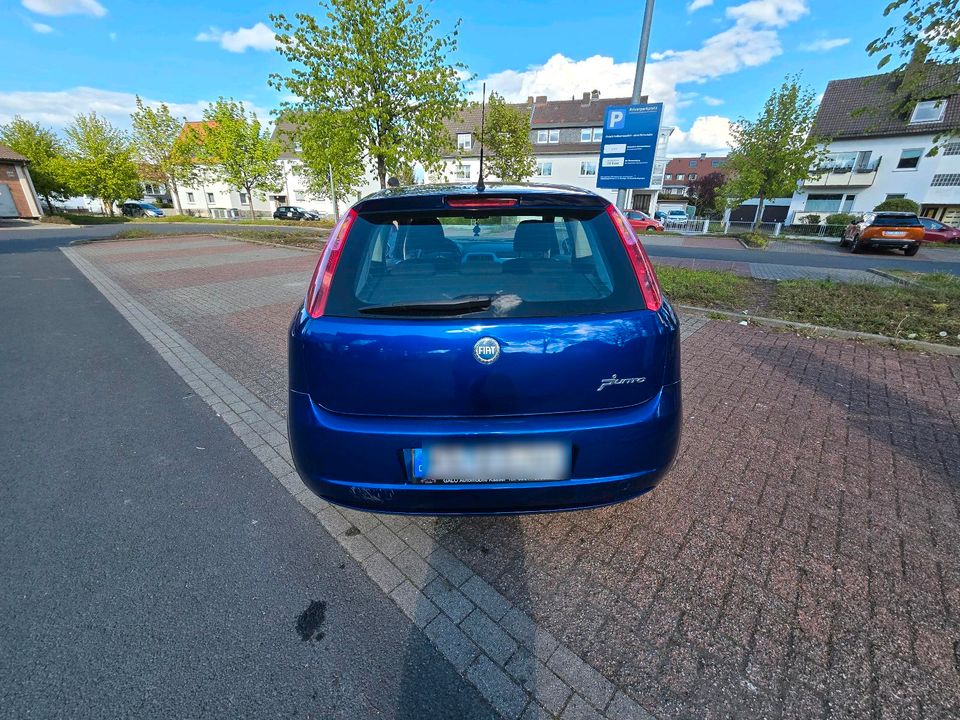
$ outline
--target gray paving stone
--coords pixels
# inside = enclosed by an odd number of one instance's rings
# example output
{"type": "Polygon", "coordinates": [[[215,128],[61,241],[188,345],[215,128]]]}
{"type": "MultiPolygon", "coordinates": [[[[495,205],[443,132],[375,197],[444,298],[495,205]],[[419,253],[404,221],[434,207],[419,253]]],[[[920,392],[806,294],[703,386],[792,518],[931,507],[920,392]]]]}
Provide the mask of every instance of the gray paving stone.
{"type": "Polygon", "coordinates": [[[434,643],[438,649],[459,672],[463,673],[480,652],[476,645],[456,626],[445,615],[440,614],[423,629],[425,633],[434,643]]]}
{"type": "Polygon", "coordinates": [[[423,628],[439,614],[439,609],[416,588],[409,580],[405,580],[390,593],[390,597],[394,600],[401,609],[418,627],[423,628]]]}
{"type": "Polygon", "coordinates": [[[512,676],[542,705],[556,715],[562,711],[573,692],[567,684],[533,655],[525,650],[519,649],[505,666],[506,671],[512,676]]]}
{"type": "Polygon", "coordinates": [[[410,548],[408,547],[392,559],[394,563],[415,587],[422,589],[438,577],[438,573],[421,557],[410,548]]]}
{"type": "Polygon", "coordinates": [[[454,622],[458,623],[470,613],[475,607],[471,601],[457,588],[444,578],[438,577],[427,585],[424,589],[426,595],[454,622]]]}
{"type": "Polygon", "coordinates": [[[378,524],[365,532],[365,534],[374,545],[389,558],[393,558],[407,548],[403,542],[392,530],[382,523],[378,524]]]}
{"type": "Polygon", "coordinates": [[[517,649],[517,644],[497,624],[478,608],[461,621],[460,626],[483,650],[488,656],[501,666],[507,662],[517,649]]]}
{"type": "Polygon", "coordinates": [[[627,696],[621,691],[617,691],[612,701],[606,709],[605,714],[609,720],[657,720],[645,710],[637,703],[627,696]]]}
{"type": "Polygon", "coordinates": [[[535,622],[526,614],[514,607],[509,610],[500,620],[500,624],[511,636],[545,662],[549,659],[560,643],[553,635],[537,626],[535,622]]]}
{"type": "Polygon", "coordinates": [[[563,720],[604,720],[604,716],[587,702],[584,698],[574,695],[570,700],[560,717],[563,720]]]}
{"type": "Polygon", "coordinates": [[[431,552],[426,559],[430,565],[434,567],[437,571],[455,585],[459,586],[474,576],[473,572],[463,563],[446,550],[440,547],[436,547],[431,552]]]}
{"type": "Polygon", "coordinates": [[[564,646],[559,646],[546,665],[550,668],[577,692],[582,695],[596,707],[605,707],[613,696],[615,690],[614,686],[597,671],[564,646]]]}
{"type": "Polygon", "coordinates": [[[518,718],[526,707],[528,700],[527,693],[513,682],[494,662],[484,655],[479,655],[473,663],[467,669],[466,676],[499,713],[507,718],[518,718]]]}
{"type": "Polygon", "coordinates": [[[388,593],[405,580],[402,574],[389,560],[385,555],[374,549],[361,563],[367,573],[384,592],[388,593]]]}
{"type": "Polygon", "coordinates": [[[508,601],[488,583],[476,575],[472,575],[461,587],[465,594],[495,620],[500,620],[512,607],[508,601]]]}

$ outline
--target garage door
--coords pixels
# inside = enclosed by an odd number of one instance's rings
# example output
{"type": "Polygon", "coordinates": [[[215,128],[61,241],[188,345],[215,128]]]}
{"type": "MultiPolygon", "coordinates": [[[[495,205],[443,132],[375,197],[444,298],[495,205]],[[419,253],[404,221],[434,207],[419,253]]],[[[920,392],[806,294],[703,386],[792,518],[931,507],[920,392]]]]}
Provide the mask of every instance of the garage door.
{"type": "Polygon", "coordinates": [[[956,227],[960,224],[960,207],[950,207],[945,210],[942,221],[946,224],[956,227]]]}
{"type": "Polygon", "coordinates": [[[0,184],[0,217],[19,217],[10,189],[5,184],[0,184]]]}

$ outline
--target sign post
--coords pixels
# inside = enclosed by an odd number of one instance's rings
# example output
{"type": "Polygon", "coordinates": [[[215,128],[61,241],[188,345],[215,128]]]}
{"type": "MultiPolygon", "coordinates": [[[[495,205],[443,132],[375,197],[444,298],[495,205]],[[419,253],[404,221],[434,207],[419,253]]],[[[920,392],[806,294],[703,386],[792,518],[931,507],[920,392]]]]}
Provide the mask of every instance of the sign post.
{"type": "Polygon", "coordinates": [[[663,103],[648,103],[623,106],[611,106],[606,109],[597,176],[597,187],[622,189],[633,188],[649,188],[652,177],[662,114],[663,103]]]}

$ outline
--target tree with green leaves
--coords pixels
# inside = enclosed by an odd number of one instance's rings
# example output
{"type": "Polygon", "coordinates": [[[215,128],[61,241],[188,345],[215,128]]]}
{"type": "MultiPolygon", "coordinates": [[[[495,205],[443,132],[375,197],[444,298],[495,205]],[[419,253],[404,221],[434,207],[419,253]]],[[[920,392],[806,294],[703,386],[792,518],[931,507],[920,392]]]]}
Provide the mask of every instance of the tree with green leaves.
{"type": "Polygon", "coordinates": [[[146,106],[139,96],[136,96],[136,109],[131,115],[134,143],[144,176],[151,180],[164,183],[170,192],[177,215],[182,213],[178,192],[179,185],[189,185],[196,176],[196,167],[186,142],[181,137],[186,118],[174,117],[166,104],[162,103],[156,108],[146,106]]]}
{"type": "Polygon", "coordinates": [[[908,198],[888,198],[873,208],[876,211],[910,212],[918,215],[920,211],[920,205],[915,201],[908,198]]]}
{"type": "Polygon", "coordinates": [[[57,135],[51,130],[17,116],[10,123],[0,126],[0,142],[26,157],[30,162],[29,171],[36,193],[45,200],[50,213],[55,214],[54,200],[62,200],[73,193],[70,186],[70,169],[63,144],[57,135]]]}
{"type": "MultiPolygon", "coordinates": [[[[322,0],[320,5],[327,17],[323,20],[298,12],[291,21],[283,14],[270,16],[275,26],[278,52],[291,64],[286,74],[275,73],[270,76],[270,85],[298,99],[283,103],[281,112],[314,114],[320,119],[338,118],[328,130],[329,143],[339,148],[356,146],[360,165],[371,170],[384,188],[390,169],[408,167],[419,161],[427,168],[439,167],[443,150],[451,144],[443,122],[454,117],[463,107],[465,94],[462,81],[463,66],[448,59],[456,49],[459,21],[449,34],[437,34],[438,21],[430,17],[425,7],[410,0],[322,0]]],[[[313,169],[318,175],[327,167],[313,169]]]]}
{"type": "Polygon", "coordinates": [[[331,199],[330,175],[333,175],[333,192],[340,198],[350,195],[363,184],[364,170],[357,136],[346,115],[338,112],[290,112],[280,115],[278,137],[288,151],[294,152],[296,156],[295,169],[305,182],[306,188],[310,194],[331,199]]]}
{"type": "Polygon", "coordinates": [[[191,125],[185,136],[186,147],[203,173],[214,180],[246,193],[249,204],[251,218],[255,218],[253,191],[279,191],[283,183],[283,173],[278,161],[281,150],[280,142],[274,140],[252,112],[248,115],[242,103],[229,99],[221,98],[208,106],[203,115],[203,123],[198,126],[191,125]]]}
{"type": "Polygon", "coordinates": [[[130,198],[142,198],[139,173],[133,148],[128,136],[105,119],[93,112],[75,116],[73,123],[65,130],[71,180],[69,184],[75,192],[101,199],[107,214],[114,215],[114,204],[130,198]]]}
{"type": "Polygon", "coordinates": [[[483,131],[478,125],[473,134],[479,138],[484,148],[484,177],[494,176],[505,182],[521,182],[533,175],[536,167],[536,161],[530,137],[530,120],[528,114],[509,104],[497,92],[492,92],[487,102],[483,131]]]}
{"type": "MultiPolygon", "coordinates": [[[[960,60],[960,0],[892,0],[883,11],[884,17],[897,16],[901,17],[882,36],[871,41],[866,48],[869,55],[878,56],[877,68],[891,70],[896,92],[888,94],[891,100],[878,107],[862,108],[856,112],[890,117],[910,117],[918,102],[929,100],[941,100],[960,93],[960,74],[956,63],[960,60]]],[[[957,129],[938,134],[934,142],[939,143],[942,138],[956,136],[957,129]]],[[[936,143],[929,154],[937,154],[936,143]]]]}
{"type": "Polygon", "coordinates": [[[759,197],[757,213],[753,225],[754,229],[761,221],[766,199],[793,195],[797,182],[808,177],[812,168],[818,166],[825,153],[826,139],[813,136],[811,132],[817,109],[815,96],[812,90],[802,87],[797,76],[788,76],[780,87],[772,92],[756,120],[739,119],[731,128],[734,147],[727,160],[728,179],[719,192],[731,207],[753,197],[759,197]]]}

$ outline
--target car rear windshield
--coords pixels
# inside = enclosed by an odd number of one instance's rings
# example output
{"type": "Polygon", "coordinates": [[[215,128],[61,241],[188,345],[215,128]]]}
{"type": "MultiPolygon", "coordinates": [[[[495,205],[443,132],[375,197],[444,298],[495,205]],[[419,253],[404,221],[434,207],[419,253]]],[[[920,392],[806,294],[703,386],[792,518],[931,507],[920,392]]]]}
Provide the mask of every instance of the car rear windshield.
{"type": "Polygon", "coordinates": [[[623,245],[609,216],[601,209],[551,210],[549,214],[495,210],[476,216],[451,213],[392,213],[360,214],[352,226],[333,279],[325,314],[331,316],[360,317],[535,317],[628,311],[644,308],[642,295],[623,245]]]}
{"type": "Polygon", "coordinates": [[[902,227],[921,226],[918,216],[912,215],[877,214],[870,225],[876,226],[893,227],[902,227]]]}

